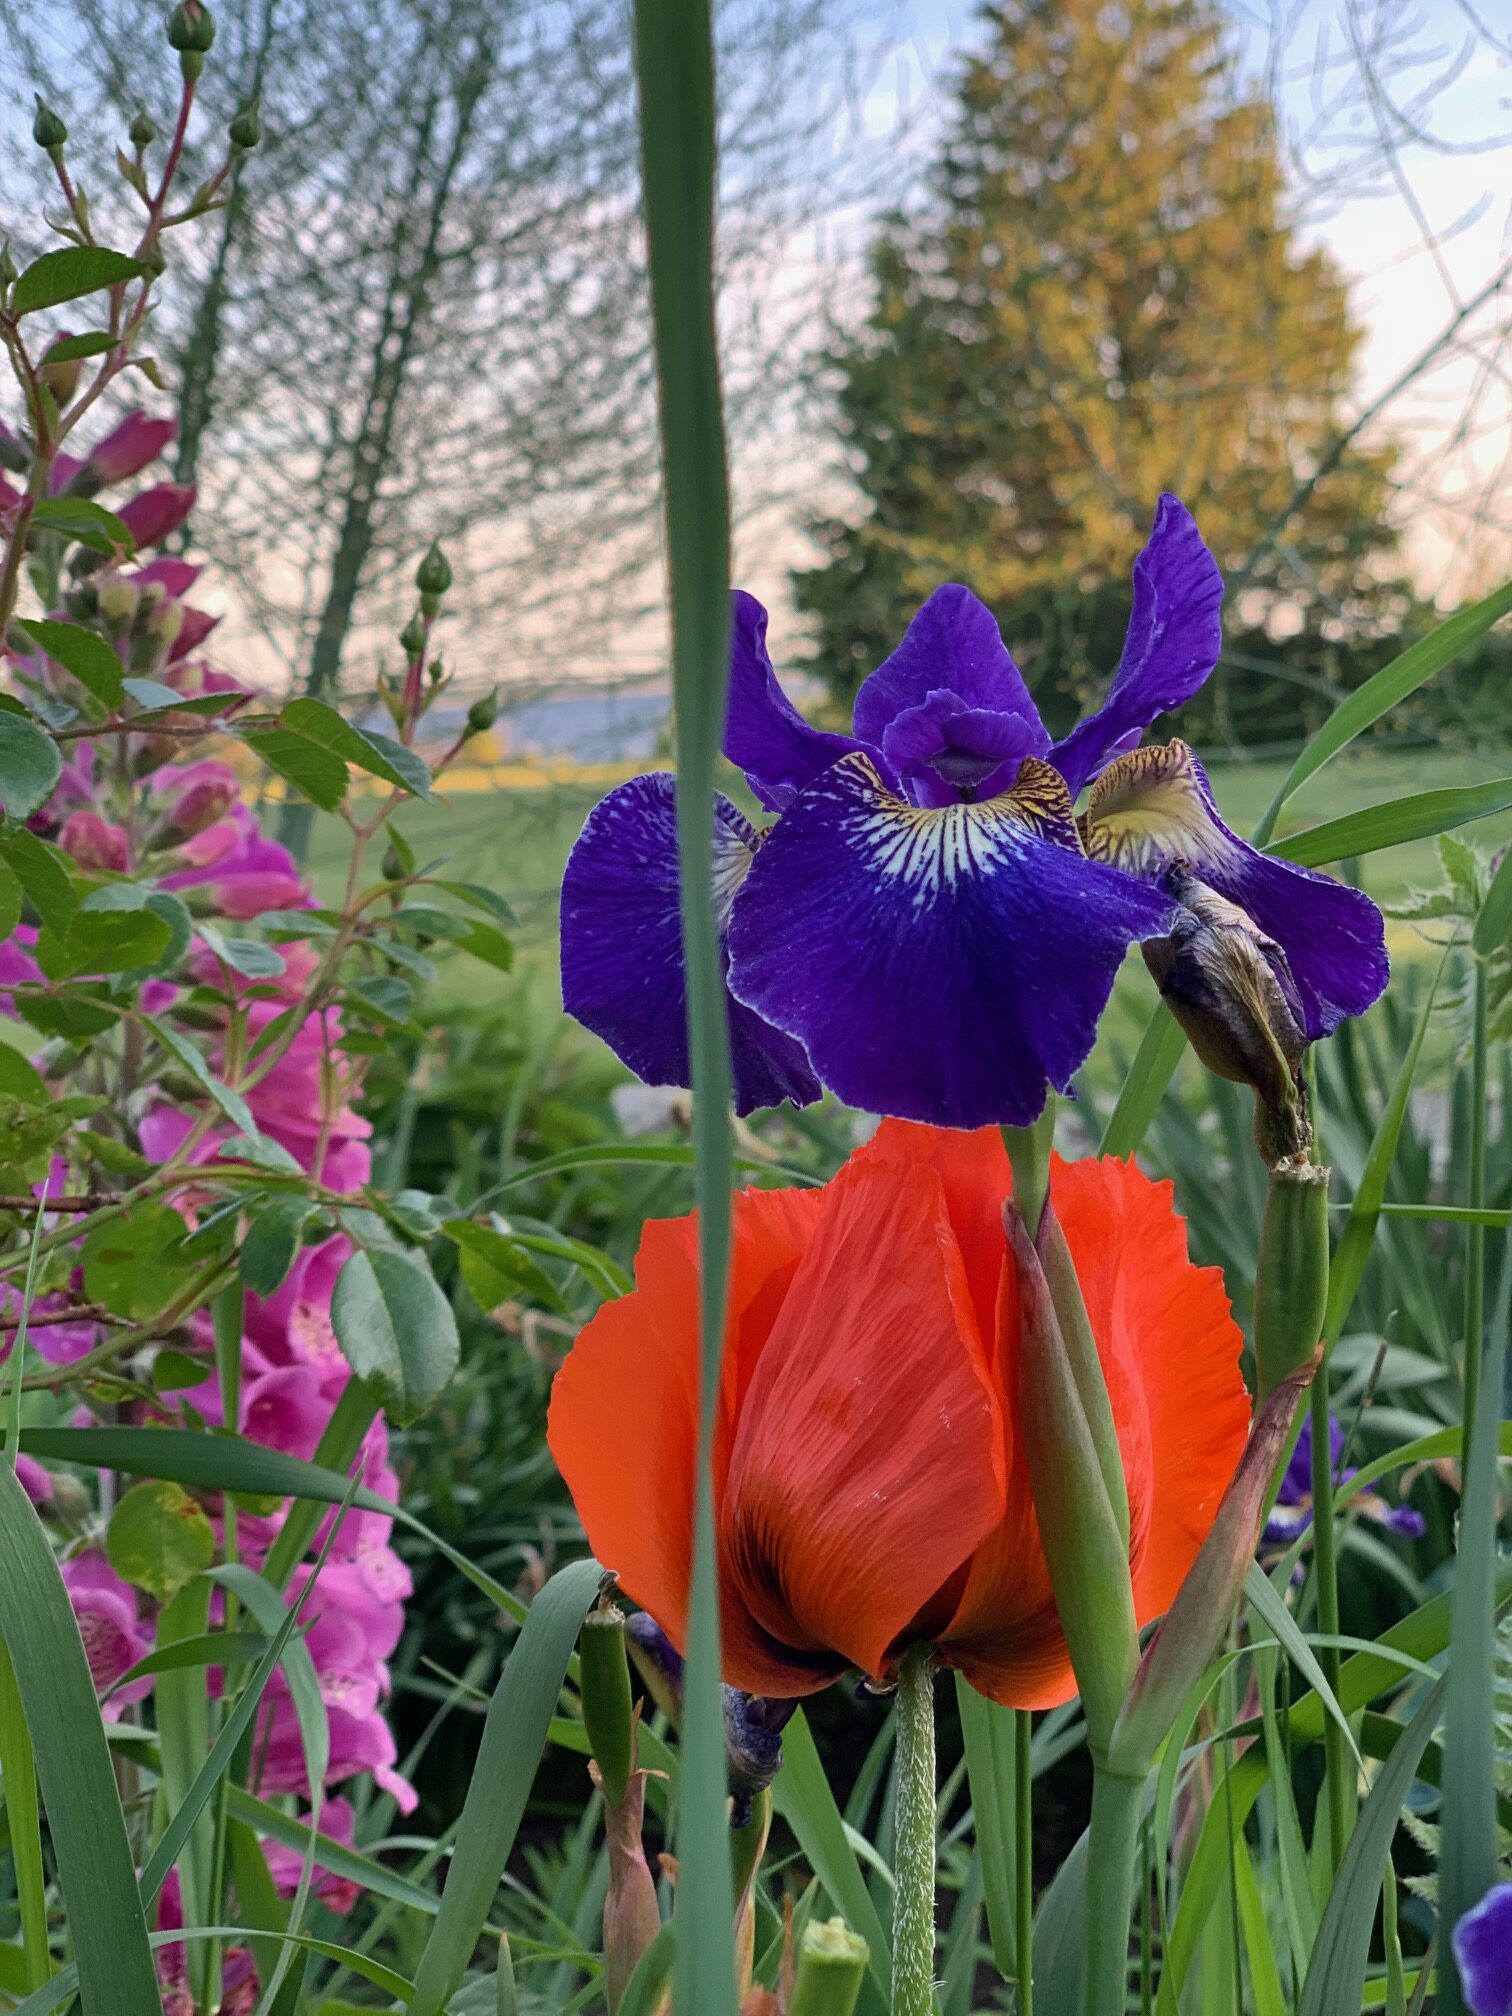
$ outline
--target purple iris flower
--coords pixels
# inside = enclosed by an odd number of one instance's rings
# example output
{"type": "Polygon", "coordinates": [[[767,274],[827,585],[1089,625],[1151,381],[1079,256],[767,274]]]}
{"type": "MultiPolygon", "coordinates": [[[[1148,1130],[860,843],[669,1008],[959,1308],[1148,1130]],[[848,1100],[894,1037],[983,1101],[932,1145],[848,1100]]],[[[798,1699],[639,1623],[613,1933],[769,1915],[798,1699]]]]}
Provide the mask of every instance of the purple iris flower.
{"type": "MultiPolygon", "coordinates": [[[[1313,1518],[1311,1420],[1305,1418],[1298,1441],[1283,1477],[1263,1534],[1263,1542],[1285,1546],[1307,1530],[1313,1518]]],[[[1393,1506],[1374,1492],[1366,1491],[1355,1494],[1348,1502],[1355,1510],[1398,1537],[1416,1539],[1426,1532],[1425,1518],[1409,1505],[1393,1506]]],[[[1357,1470],[1342,1466],[1345,1432],[1337,1417],[1329,1416],[1329,1436],[1332,1476],[1336,1487],[1354,1476],[1357,1470]]]]}
{"type": "MultiPolygon", "coordinates": [[[[1389,977],[1381,918],[1366,896],[1330,878],[1257,853],[1221,822],[1203,768],[1182,742],[1138,748],[1143,728],[1199,690],[1220,656],[1222,578],[1188,511],[1166,495],[1134,571],[1133,611],[1119,666],[1102,706],[1054,744],[988,609],[963,586],[942,586],[926,601],[897,649],[859,688],[850,736],[809,725],[780,689],[765,643],[767,614],[750,595],[735,595],[725,752],[777,823],[760,835],[726,799],[716,801],[713,852],[728,985],[737,1108],[741,1114],[784,1097],[807,1104],[826,1086],[849,1105],[951,1127],[1029,1123],[1083,1064],[1129,943],[1166,934],[1176,907],[1164,879],[1177,863],[1245,910],[1286,955],[1309,1040],[1371,1005],[1389,977]]],[[[564,1005],[649,1083],[688,1083],[672,778],[660,773],[619,786],[591,813],[567,866],[561,903],[564,1005]]]]}
{"type": "Polygon", "coordinates": [[[1494,1886],[1478,1904],[1458,1921],[1452,1933],[1452,1946],[1470,2016],[1512,2016],[1512,1881],[1494,1886]]]}

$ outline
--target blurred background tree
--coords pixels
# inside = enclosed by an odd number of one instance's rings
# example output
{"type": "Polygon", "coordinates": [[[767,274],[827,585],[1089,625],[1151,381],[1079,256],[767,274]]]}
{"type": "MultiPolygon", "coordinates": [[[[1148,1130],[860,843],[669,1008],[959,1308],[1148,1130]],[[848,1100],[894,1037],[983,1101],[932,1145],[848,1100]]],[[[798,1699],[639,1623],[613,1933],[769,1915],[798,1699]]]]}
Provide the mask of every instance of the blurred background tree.
{"type": "Polygon", "coordinates": [[[1320,685],[1335,670],[1333,644],[1402,620],[1405,591],[1393,576],[1394,528],[1382,517],[1395,445],[1358,446],[1321,474],[1341,435],[1359,339],[1341,273],[1324,251],[1304,245],[1292,220],[1272,102],[1240,81],[1223,18],[1202,0],[1009,0],[984,12],[985,43],[960,69],[954,114],[921,202],[886,219],[869,254],[873,301],[860,333],[831,352],[839,433],[861,510],[812,521],[826,560],[794,575],[798,601],[817,621],[816,669],[839,704],[892,646],[912,610],[941,579],[962,579],[994,606],[1050,721],[1068,724],[1115,664],[1128,609],[1128,571],[1162,489],[1176,490],[1193,509],[1231,580],[1242,574],[1249,592],[1229,607],[1234,666],[1246,672],[1237,720],[1232,687],[1213,681],[1205,731],[1274,732],[1277,696],[1253,660],[1276,660],[1264,626],[1284,605],[1289,669],[1320,685]],[[1261,530],[1285,518],[1285,541],[1256,545],[1261,530]]]}

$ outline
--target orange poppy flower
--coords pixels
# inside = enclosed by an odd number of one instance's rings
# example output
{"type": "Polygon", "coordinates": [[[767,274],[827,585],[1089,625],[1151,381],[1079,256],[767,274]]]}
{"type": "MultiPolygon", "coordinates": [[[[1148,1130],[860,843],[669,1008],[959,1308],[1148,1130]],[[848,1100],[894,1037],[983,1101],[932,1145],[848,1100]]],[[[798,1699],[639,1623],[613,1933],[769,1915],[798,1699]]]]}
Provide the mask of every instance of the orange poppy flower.
{"type": "MultiPolygon", "coordinates": [[[[725,1679],[769,1697],[810,1694],[853,1667],[885,1683],[906,1645],[925,1639],[980,1692],[1008,1706],[1045,1708],[1076,1691],[1036,1525],[1017,1408],[1018,1296],[1000,1214],[1012,1184],[998,1132],[959,1133],[889,1120],[822,1190],[746,1191],[735,1200],[731,1299],[714,1460],[725,1679]]],[[[1152,1183],[1130,1161],[1054,1159],[1051,1195],[1076,1266],[1106,1376],[1128,1483],[1133,1585],[1141,1625],[1166,1610],[1209,1529],[1245,1444],[1250,1407],[1238,1366],[1241,1341],[1217,1269],[1193,1266],[1168,1183],[1152,1183]]],[[[548,1436],[595,1553],[681,1648],[689,1596],[698,1373],[696,1222],[688,1218],[645,1225],[633,1293],[604,1307],[584,1329],[554,1382],[548,1436]]]]}

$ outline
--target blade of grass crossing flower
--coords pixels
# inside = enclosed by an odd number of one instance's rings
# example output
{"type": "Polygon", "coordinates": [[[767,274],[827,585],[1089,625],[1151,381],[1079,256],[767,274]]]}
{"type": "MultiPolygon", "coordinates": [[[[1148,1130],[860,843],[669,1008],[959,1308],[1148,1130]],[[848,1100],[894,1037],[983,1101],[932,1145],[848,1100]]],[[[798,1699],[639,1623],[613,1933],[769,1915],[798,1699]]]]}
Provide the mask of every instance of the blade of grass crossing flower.
{"type": "MultiPolygon", "coordinates": [[[[211,1745],[209,1704],[206,1669],[178,1667],[162,1673],[157,1686],[157,1722],[164,1798],[169,1815],[180,1809],[211,1745]]],[[[214,1815],[207,1809],[200,1814],[183,1845],[180,1861],[180,1876],[185,1923],[207,1924],[220,1915],[211,1893],[214,1834],[214,1815]]],[[[206,1634],[211,1585],[198,1575],[164,1604],[159,1617],[159,1641],[169,1644],[206,1634]]],[[[208,1947],[191,1956],[191,1965],[202,1967],[212,1949],[208,1947]]],[[[207,1984],[200,1978],[195,1989],[204,2001],[207,1984]]]]}
{"type": "Polygon", "coordinates": [[[474,1954],[522,1819],[577,1633],[603,1582],[603,1570],[591,1559],[572,1563],[555,1574],[532,1604],[490,1703],[479,1753],[464,1806],[441,1904],[423,1951],[408,2004],[409,2016],[441,2016],[474,1954]]]}
{"type": "MultiPolygon", "coordinates": [[[[350,1968],[393,1998],[402,1999],[413,1986],[406,1977],[367,1956],[336,1943],[306,1935],[270,1933],[268,1943],[282,1942],[304,1953],[318,1955],[350,1968]]],[[[11,2016],[46,2016],[79,1992],[78,1967],[70,1965],[62,1969],[41,1991],[32,1995],[13,2012],[11,2016]]],[[[155,1950],[170,1945],[208,1940],[242,1940],[246,1927],[235,1925],[215,1925],[172,1929],[151,1934],[150,1947],[155,1950]]],[[[142,2006],[137,2016],[152,2016],[160,2002],[142,2006]]]]}
{"type": "Polygon", "coordinates": [[[47,1917],[46,1874],[42,1855],[39,1806],[34,1753],[12,1661],[4,1644],[0,1641],[0,1772],[3,1776],[4,1809],[14,1876],[22,1941],[23,1985],[28,1991],[41,1985],[51,1970],[47,1917]]]}
{"type": "Polygon", "coordinates": [[[1162,1001],[1157,1000],[1134,1060],[1127,1075],[1100,1144],[1099,1154],[1126,1157],[1138,1149],[1185,1048],[1185,1035],[1162,1001]]]}
{"type": "Polygon", "coordinates": [[[1407,795],[1298,831],[1273,844],[1268,851],[1303,866],[1317,867],[1447,832],[1458,826],[1501,812],[1512,804],[1512,778],[1505,777],[1484,783],[1407,795]]]}
{"type": "MultiPolygon", "coordinates": [[[[1339,1867],[1324,1910],[1302,1994],[1299,2016],[1332,2016],[1360,2006],[1383,1871],[1419,1763],[1434,1730],[1443,1701],[1446,1682],[1442,1679],[1428,1692],[1372,1786],[1339,1867]]],[[[1439,2009],[1444,2016],[1446,1982],[1440,1982],[1439,2009]]],[[[1445,1842],[1455,1829],[1447,1827],[1445,1842]]]]}
{"type": "Polygon", "coordinates": [[[681,900],[694,1112],[694,1189],[699,1221],[701,1389],[682,1751],[675,1973],[678,2016],[728,2016],[735,2004],[732,1881],[725,1811],[725,1775],[711,1458],[726,1310],[734,1181],[730,1057],[710,845],[715,767],[724,722],[729,640],[729,506],[714,297],[714,216],[716,196],[716,115],[711,0],[635,0],[635,34],[644,196],[658,384],[671,614],[681,900]]]}
{"type": "Polygon", "coordinates": [[[0,1628],[10,1655],[35,1757],[64,1904],[69,1912],[78,1977],[86,2016],[138,2016],[159,2006],[157,1982],[113,1769],[79,1630],[47,1538],[12,1467],[0,1465],[0,1628]]]}
{"type": "Polygon", "coordinates": [[[1265,845],[1286,802],[1305,782],[1366,729],[1439,672],[1512,609],[1512,583],[1508,583],[1441,624],[1347,696],[1302,749],[1252,837],[1256,846],[1265,845]]]}
{"type": "MultiPolygon", "coordinates": [[[[1440,1946],[1445,1953],[1436,2016],[1460,2016],[1466,2005],[1456,1967],[1448,1955],[1450,1929],[1497,1882],[1498,1836],[1495,1796],[1497,1769],[1495,1706],[1498,1492],[1497,1457],[1499,1399],[1505,1386],[1509,1316],[1512,1312],[1512,1254],[1505,1255],[1495,1314],[1486,1339],[1479,1404],[1467,1419],[1467,1457],[1451,1605],[1450,1659],[1446,1676],[1443,1784],[1444,1811],[1452,1820],[1443,1830],[1440,1865],[1440,1946]]],[[[1467,1353],[1479,1354],[1479,1338],[1467,1338],[1467,1353]]]]}
{"type": "Polygon", "coordinates": [[[988,1701],[956,1676],[957,1703],[963,1735],[976,1838],[994,1964],[1006,1981],[1017,1975],[1015,1855],[1016,1781],[1015,1765],[1016,1731],[1014,1712],[988,1701]]]}

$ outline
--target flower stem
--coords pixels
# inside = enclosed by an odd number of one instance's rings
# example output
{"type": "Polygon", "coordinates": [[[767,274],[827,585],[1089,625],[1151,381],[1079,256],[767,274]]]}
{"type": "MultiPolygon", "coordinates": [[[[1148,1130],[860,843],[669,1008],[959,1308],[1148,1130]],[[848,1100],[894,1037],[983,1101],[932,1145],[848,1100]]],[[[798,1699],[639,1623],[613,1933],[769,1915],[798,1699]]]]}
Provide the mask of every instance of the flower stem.
{"type": "Polygon", "coordinates": [[[1015,1711],[1015,1856],[1016,1914],[1015,1941],[1018,1970],[1016,2016],[1033,2016],[1033,1901],[1032,1826],[1033,1796],[1031,1748],[1032,1713],[1026,1709],[1015,1711]]]}
{"type": "Polygon", "coordinates": [[[1087,1867],[1087,1912],[1081,2016],[1123,2016],[1127,1995],[1130,1927],[1144,1778],[1109,1772],[1094,1761],[1093,1794],[1087,1867]]]}
{"type": "Polygon", "coordinates": [[[897,1706],[895,1899],[893,1929],[893,2016],[932,2016],[935,1945],[936,1781],[932,1650],[921,1644],[909,1649],[900,1664],[897,1706]]]}
{"type": "MultiPolygon", "coordinates": [[[[1324,1636],[1318,1654],[1330,1687],[1337,1693],[1340,1667],[1338,1644],[1340,1621],[1335,1535],[1333,1463],[1326,1373],[1320,1370],[1310,1389],[1310,1411],[1314,1562],[1313,1570],[1319,1632],[1324,1636]]],[[[1330,1829],[1329,1868],[1336,1871],[1351,1829],[1352,1777],[1342,1730],[1331,1716],[1324,1729],[1328,1816],[1330,1829]]]]}
{"type": "MultiPolygon", "coordinates": [[[[1477,955],[1473,960],[1470,1149],[1467,1203],[1473,1211],[1484,1208],[1486,1184],[1488,1025],[1487,963],[1477,955]]],[[[1465,1326],[1463,1386],[1463,1448],[1467,1455],[1472,1441],[1482,1355],[1485,1339],[1484,1302],[1486,1227],[1472,1222],[1466,1233],[1465,1326]]]]}

